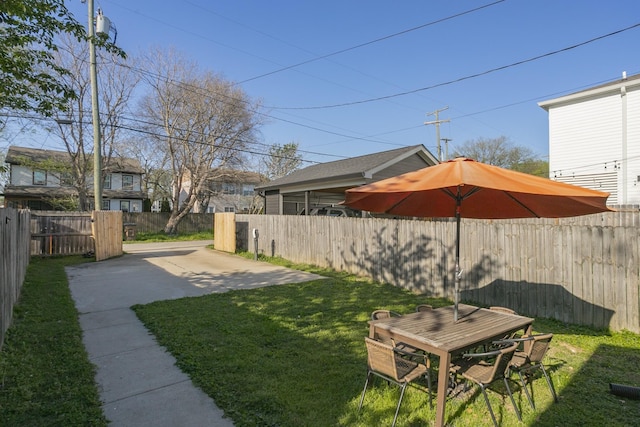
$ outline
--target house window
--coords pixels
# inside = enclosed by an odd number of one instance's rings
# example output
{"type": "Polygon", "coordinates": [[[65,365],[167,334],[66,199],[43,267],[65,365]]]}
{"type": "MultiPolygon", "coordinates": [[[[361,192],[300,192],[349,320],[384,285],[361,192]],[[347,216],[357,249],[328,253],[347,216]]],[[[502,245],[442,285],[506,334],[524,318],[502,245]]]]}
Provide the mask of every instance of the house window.
{"type": "Polygon", "coordinates": [[[102,200],[102,210],[110,210],[110,201],[108,200],[102,200]]]}
{"type": "Polygon", "coordinates": [[[112,175],[110,174],[105,174],[103,177],[103,189],[111,189],[112,175]]]}
{"type": "Polygon", "coordinates": [[[123,212],[129,212],[130,210],[130,201],[120,201],[120,210],[123,212]]]}
{"type": "Polygon", "coordinates": [[[231,183],[223,183],[222,186],[222,190],[223,194],[227,194],[232,195],[236,194],[236,188],[235,184],[231,183]]]}
{"type": "Polygon", "coordinates": [[[133,176],[131,175],[123,175],[122,178],[122,189],[125,190],[133,190],[133,176]]]}
{"type": "Polygon", "coordinates": [[[47,179],[47,175],[46,171],[42,170],[34,170],[33,173],[33,185],[46,185],[47,179]]]}
{"type": "Polygon", "coordinates": [[[252,184],[244,184],[243,187],[243,196],[252,196],[254,193],[254,185],[252,184]]]}
{"type": "Polygon", "coordinates": [[[228,206],[224,207],[224,212],[235,212],[235,207],[231,206],[228,206]]]}

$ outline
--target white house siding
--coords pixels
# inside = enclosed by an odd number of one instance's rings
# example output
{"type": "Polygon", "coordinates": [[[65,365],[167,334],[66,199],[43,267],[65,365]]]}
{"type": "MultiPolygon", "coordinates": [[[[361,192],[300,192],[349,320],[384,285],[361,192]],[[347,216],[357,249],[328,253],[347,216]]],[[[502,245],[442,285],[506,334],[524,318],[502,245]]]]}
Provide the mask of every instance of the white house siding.
{"type": "MultiPolygon", "coordinates": [[[[133,187],[130,191],[141,191],[141,176],[137,174],[129,173],[121,173],[110,173],[111,177],[111,189],[116,190],[123,189],[123,175],[127,175],[132,176],[133,180],[133,187]]],[[[88,181],[90,185],[93,185],[93,176],[88,181]]]]}
{"type": "Polygon", "coordinates": [[[550,178],[611,193],[607,204],[640,204],[640,132],[640,87],[636,78],[632,81],[617,83],[608,89],[602,90],[585,91],[584,97],[578,94],[541,103],[549,112],[549,162],[550,178]],[[616,84],[625,86],[624,91],[616,84]]]}
{"type": "Polygon", "coordinates": [[[622,124],[620,96],[617,95],[554,108],[549,110],[549,139],[550,177],[595,174],[607,172],[614,167],[614,161],[620,161],[622,130],[622,124]]]}
{"type": "MultiPolygon", "coordinates": [[[[12,185],[23,186],[29,186],[33,185],[33,169],[28,167],[15,164],[11,166],[11,173],[10,182],[12,185]]],[[[47,171],[46,174],[46,184],[40,186],[47,187],[59,187],[59,175],[53,172],[47,171]]]]}
{"type": "Polygon", "coordinates": [[[640,110],[640,90],[636,90],[627,92],[627,168],[627,191],[628,189],[626,204],[640,204],[640,110]]]}
{"type": "Polygon", "coordinates": [[[143,208],[143,204],[142,200],[136,199],[110,199],[109,202],[109,206],[108,210],[121,210],[122,207],[121,202],[129,203],[129,212],[142,212],[143,208]]]}

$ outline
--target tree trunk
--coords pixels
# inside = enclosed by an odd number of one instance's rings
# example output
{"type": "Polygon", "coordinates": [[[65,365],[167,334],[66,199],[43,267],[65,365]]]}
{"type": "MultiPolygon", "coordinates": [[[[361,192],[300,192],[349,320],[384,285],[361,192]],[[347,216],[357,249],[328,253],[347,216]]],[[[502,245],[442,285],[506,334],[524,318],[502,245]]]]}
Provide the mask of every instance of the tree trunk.
{"type": "Polygon", "coordinates": [[[168,235],[174,235],[178,233],[177,228],[181,218],[177,216],[171,215],[165,226],[164,232],[168,235]]]}

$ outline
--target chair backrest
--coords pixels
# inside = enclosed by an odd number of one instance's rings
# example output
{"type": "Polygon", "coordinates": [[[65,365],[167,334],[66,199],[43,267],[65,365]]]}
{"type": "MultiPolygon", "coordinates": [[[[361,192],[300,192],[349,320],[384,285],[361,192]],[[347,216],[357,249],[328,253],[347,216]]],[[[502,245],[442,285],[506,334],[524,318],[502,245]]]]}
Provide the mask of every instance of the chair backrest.
{"type": "Polygon", "coordinates": [[[517,314],[515,311],[509,308],[497,306],[492,306],[488,308],[493,311],[497,311],[502,312],[508,314],[517,314]]]}
{"type": "Polygon", "coordinates": [[[385,319],[387,318],[400,316],[399,314],[389,310],[381,309],[380,310],[376,310],[371,313],[371,318],[372,320],[385,319]]]}
{"type": "Polygon", "coordinates": [[[544,358],[549,347],[551,341],[553,337],[552,333],[533,335],[527,351],[527,355],[530,362],[536,363],[540,363],[544,358]]]}
{"type": "Polygon", "coordinates": [[[432,309],[434,308],[430,305],[426,304],[421,304],[417,306],[416,307],[416,312],[417,312],[427,311],[432,309]]]}
{"type": "Polygon", "coordinates": [[[489,383],[504,376],[508,368],[512,358],[519,345],[518,343],[514,343],[504,347],[498,350],[499,352],[496,356],[490,378],[486,383],[489,383]]]}
{"type": "Polygon", "coordinates": [[[365,337],[365,341],[368,354],[368,365],[371,370],[375,371],[399,381],[396,360],[396,355],[392,346],[382,342],[371,339],[372,338],[365,337]]]}

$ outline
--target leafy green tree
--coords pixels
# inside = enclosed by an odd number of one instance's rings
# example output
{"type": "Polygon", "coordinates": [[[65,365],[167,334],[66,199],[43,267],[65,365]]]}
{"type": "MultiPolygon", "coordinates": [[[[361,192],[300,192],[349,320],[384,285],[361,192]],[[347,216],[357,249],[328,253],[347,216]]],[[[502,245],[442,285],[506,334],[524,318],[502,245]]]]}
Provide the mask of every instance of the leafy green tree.
{"type": "Polygon", "coordinates": [[[0,191],[3,191],[5,186],[8,181],[8,173],[9,169],[7,164],[5,162],[5,153],[0,153],[0,191]]]}
{"type": "Polygon", "coordinates": [[[299,144],[297,143],[291,142],[283,145],[277,144],[272,145],[269,150],[269,156],[266,164],[267,172],[267,177],[271,180],[277,179],[285,176],[299,168],[302,162],[302,155],[298,152],[299,144]]]}
{"type": "Polygon", "coordinates": [[[160,212],[167,213],[171,212],[171,206],[169,200],[165,198],[166,199],[163,199],[161,203],[160,212]]]}
{"type": "MultiPolygon", "coordinates": [[[[65,110],[69,100],[75,97],[74,90],[59,79],[59,75],[69,75],[68,71],[56,64],[54,54],[58,49],[56,42],[57,36],[64,33],[72,34],[78,40],[88,39],[85,29],[73,16],[64,5],[64,0],[1,0],[0,5],[0,44],[2,52],[0,56],[0,108],[7,108],[25,111],[32,111],[47,115],[57,110],[65,110]]],[[[124,52],[108,41],[106,36],[96,37],[95,43],[124,58],[124,52]]]]}
{"type": "Polygon", "coordinates": [[[453,152],[456,157],[462,156],[492,165],[504,168],[544,177],[548,177],[548,162],[542,160],[529,148],[512,143],[506,136],[501,136],[493,139],[481,138],[465,142],[453,152]]]}
{"type": "Polygon", "coordinates": [[[542,160],[533,160],[525,162],[516,165],[513,169],[517,171],[529,174],[546,178],[549,178],[549,165],[548,161],[542,160]]]}

